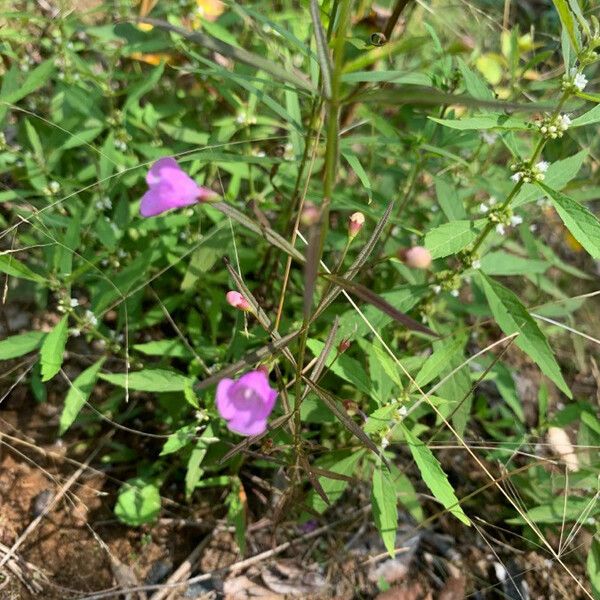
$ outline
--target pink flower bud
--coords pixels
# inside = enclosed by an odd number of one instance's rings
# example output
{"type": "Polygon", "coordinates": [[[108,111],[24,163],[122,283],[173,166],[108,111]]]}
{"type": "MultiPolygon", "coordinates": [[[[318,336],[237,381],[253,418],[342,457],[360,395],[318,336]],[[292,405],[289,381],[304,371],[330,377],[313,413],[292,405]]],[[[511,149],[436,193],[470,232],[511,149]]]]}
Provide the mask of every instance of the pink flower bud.
{"type": "Polygon", "coordinates": [[[402,253],[402,258],[407,266],[418,269],[428,269],[432,263],[432,257],[430,251],[424,247],[420,246],[415,246],[403,252],[402,253]]]}
{"type": "Polygon", "coordinates": [[[320,216],[320,212],[317,206],[310,202],[305,202],[300,218],[300,222],[305,226],[309,227],[315,224],[319,221],[320,216]]]}
{"type": "Polygon", "coordinates": [[[257,366],[256,370],[261,372],[265,374],[268,378],[269,374],[269,368],[267,364],[259,364],[261,365],[257,366]]]}
{"type": "Polygon", "coordinates": [[[236,291],[229,291],[226,295],[226,299],[228,303],[233,307],[243,311],[249,312],[252,310],[250,304],[243,295],[236,291]]]}
{"type": "Polygon", "coordinates": [[[350,340],[346,338],[345,338],[340,341],[340,342],[338,346],[338,351],[340,354],[343,353],[350,348],[351,344],[350,340]]]}
{"type": "Polygon", "coordinates": [[[365,221],[365,215],[361,212],[355,212],[350,216],[349,221],[349,225],[348,230],[349,236],[352,240],[359,233],[365,221]]]}

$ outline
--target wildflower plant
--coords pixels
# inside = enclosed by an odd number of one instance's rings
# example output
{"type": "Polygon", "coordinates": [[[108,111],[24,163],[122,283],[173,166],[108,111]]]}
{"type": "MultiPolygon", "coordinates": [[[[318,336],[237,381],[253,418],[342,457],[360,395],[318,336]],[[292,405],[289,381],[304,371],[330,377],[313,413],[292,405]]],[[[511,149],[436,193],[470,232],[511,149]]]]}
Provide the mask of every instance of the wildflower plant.
{"type": "MultiPolygon", "coordinates": [[[[600,467],[597,455],[587,451],[570,481],[540,468],[532,448],[552,428],[573,425],[583,448],[600,446],[600,423],[592,402],[574,384],[593,378],[592,353],[598,341],[584,316],[596,310],[593,285],[600,253],[596,171],[600,95],[595,91],[600,33],[597,20],[581,10],[576,0],[554,1],[561,26],[547,36],[521,35],[515,19],[493,39],[460,37],[418,3],[395,1],[379,31],[372,32],[371,3],[310,1],[272,14],[260,6],[215,2],[157,3],[147,15],[122,2],[123,22],[98,26],[73,13],[47,18],[34,63],[23,69],[27,48],[13,35],[2,50],[6,65],[0,93],[2,192],[0,272],[5,275],[4,302],[22,300],[55,317],[50,325],[11,333],[0,341],[0,360],[28,360],[24,379],[40,402],[51,385],[61,398],[59,436],[82,436],[114,419],[123,445],[134,455],[114,507],[119,519],[135,527],[156,520],[170,482],[193,503],[199,489],[223,487],[226,511],[241,549],[245,547],[247,473],[282,468],[287,483],[270,517],[306,523],[326,519],[331,506],[367,488],[374,523],[390,555],[398,543],[398,520],[405,513],[421,524],[447,514],[466,528],[487,515],[479,497],[490,487],[504,507],[498,524],[534,539],[570,574],[564,553],[548,543],[545,533],[570,521],[596,533],[595,524],[580,520],[581,498],[598,498],[590,486],[600,467]],[[522,395],[522,372],[534,372],[535,416],[522,395]],[[456,453],[473,461],[466,475],[449,480],[456,453]],[[125,433],[127,428],[161,443],[142,450],[125,433]],[[438,441],[455,450],[450,458],[436,449],[438,441]],[[516,481],[518,498],[498,481],[516,481]],[[556,489],[560,484],[563,511],[556,513],[556,489]],[[465,482],[475,467],[483,483],[465,482]],[[76,366],[72,379],[63,366],[76,366]]],[[[589,579],[598,582],[600,544],[595,537],[588,563],[589,579]]]]}

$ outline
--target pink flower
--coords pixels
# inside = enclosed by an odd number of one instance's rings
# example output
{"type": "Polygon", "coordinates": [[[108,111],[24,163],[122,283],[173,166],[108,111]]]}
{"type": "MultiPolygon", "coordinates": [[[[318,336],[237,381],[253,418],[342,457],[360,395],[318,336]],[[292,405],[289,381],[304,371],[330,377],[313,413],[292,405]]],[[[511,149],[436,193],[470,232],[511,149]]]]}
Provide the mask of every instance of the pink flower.
{"type": "Polygon", "coordinates": [[[415,246],[402,252],[402,258],[408,267],[420,269],[426,269],[430,267],[432,263],[432,257],[430,252],[427,248],[420,246],[415,246]]]}
{"type": "Polygon", "coordinates": [[[267,420],[274,407],[278,392],[270,387],[268,379],[264,372],[259,369],[245,374],[236,381],[231,379],[225,378],[218,383],[216,393],[216,405],[220,416],[227,421],[227,427],[232,431],[241,435],[258,435],[264,433],[267,427],[267,420]]]}
{"type": "Polygon", "coordinates": [[[365,221],[365,215],[361,212],[355,212],[350,216],[349,220],[348,233],[350,238],[353,239],[359,233],[363,226],[365,221]]]}
{"type": "Polygon", "coordinates": [[[175,159],[166,156],[154,163],[148,172],[146,178],[149,188],[142,198],[140,206],[140,214],[145,217],[155,216],[173,208],[183,207],[199,202],[216,199],[219,195],[207,188],[199,186],[181,169],[175,159]]]}
{"type": "Polygon", "coordinates": [[[236,291],[231,290],[226,295],[226,301],[233,307],[245,311],[249,312],[252,310],[251,306],[247,300],[243,295],[236,291]]]}

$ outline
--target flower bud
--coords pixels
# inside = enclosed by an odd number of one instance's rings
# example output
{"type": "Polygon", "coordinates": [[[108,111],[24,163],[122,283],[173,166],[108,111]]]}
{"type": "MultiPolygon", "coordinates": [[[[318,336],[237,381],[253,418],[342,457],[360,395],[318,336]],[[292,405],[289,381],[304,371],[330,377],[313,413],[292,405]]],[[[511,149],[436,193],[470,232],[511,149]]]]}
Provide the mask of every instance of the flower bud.
{"type": "Polygon", "coordinates": [[[348,233],[350,238],[353,239],[360,231],[365,221],[365,215],[361,212],[355,212],[350,216],[349,221],[348,233]]]}
{"type": "Polygon", "coordinates": [[[341,355],[343,353],[350,348],[351,344],[350,340],[346,338],[345,338],[340,341],[340,342],[338,346],[338,351],[341,355]]]}
{"type": "Polygon", "coordinates": [[[422,269],[428,269],[432,263],[432,257],[430,251],[424,247],[420,246],[415,246],[403,252],[402,258],[406,265],[411,268],[422,269]]]}
{"type": "Polygon", "coordinates": [[[320,216],[320,212],[317,206],[310,202],[305,202],[300,218],[300,222],[305,226],[309,227],[316,224],[319,220],[320,216]]]}
{"type": "Polygon", "coordinates": [[[226,295],[226,301],[233,307],[243,311],[250,312],[252,309],[248,301],[243,295],[236,291],[231,290],[226,295]]]}

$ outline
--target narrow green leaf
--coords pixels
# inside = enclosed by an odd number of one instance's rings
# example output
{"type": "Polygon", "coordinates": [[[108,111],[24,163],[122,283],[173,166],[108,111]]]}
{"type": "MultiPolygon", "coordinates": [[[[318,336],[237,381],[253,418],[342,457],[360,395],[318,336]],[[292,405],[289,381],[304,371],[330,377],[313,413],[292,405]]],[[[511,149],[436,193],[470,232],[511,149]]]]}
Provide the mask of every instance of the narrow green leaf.
{"type": "Polygon", "coordinates": [[[568,3],[567,0],[553,0],[553,3],[559,15],[562,25],[567,32],[573,48],[576,52],[579,52],[579,33],[578,28],[568,3]]]}
{"type": "Polygon", "coordinates": [[[397,505],[396,490],[389,469],[380,463],[375,466],[373,475],[371,499],[374,522],[391,557],[395,556],[395,544],[397,529],[398,514],[397,505]]]}
{"type": "Polygon", "coordinates": [[[451,255],[460,251],[475,241],[486,220],[480,219],[475,221],[465,220],[458,220],[443,224],[429,231],[425,236],[424,243],[434,259],[451,255]]]}
{"type": "Polygon", "coordinates": [[[517,297],[512,291],[480,272],[480,279],[489,305],[495,320],[506,335],[510,335],[514,333],[519,333],[515,340],[515,344],[535,361],[542,371],[546,375],[571,399],[572,395],[562,375],[558,364],[543,333],[517,297]]]}
{"type": "Polygon", "coordinates": [[[68,317],[66,314],[51,332],[47,334],[42,344],[40,354],[42,381],[44,382],[53,378],[58,372],[62,365],[64,352],[68,335],[68,317]]]}
{"type": "Polygon", "coordinates": [[[0,102],[9,103],[14,103],[25,97],[38,89],[46,83],[50,78],[54,71],[54,59],[49,59],[41,64],[30,72],[23,83],[16,89],[4,94],[0,95],[0,102]]]}
{"type": "Polygon", "coordinates": [[[460,58],[458,58],[458,65],[468,94],[474,98],[482,100],[495,100],[495,96],[493,91],[489,87],[485,80],[480,75],[474,71],[460,58]]]}
{"type": "Polygon", "coordinates": [[[42,332],[33,331],[8,337],[0,342],[0,360],[8,360],[22,356],[39,348],[46,334],[42,332]]]}
{"type": "Polygon", "coordinates": [[[409,446],[412,455],[425,483],[434,496],[444,507],[464,524],[470,526],[471,522],[461,507],[453,489],[439,463],[428,447],[415,436],[403,425],[401,426],[409,446]]]}
{"type": "Polygon", "coordinates": [[[489,275],[495,275],[506,276],[544,273],[549,267],[549,263],[543,260],[529,259],[500,250],[484,255],[481,260],[481,270],[489,275]]]}
{"type": "Polygon", "coordinates": [[[156,392],[171,392],[184,391],[185,386],[188,378],[182,374],[162,369],[143,369],[143,370],[131,372],[127,374],[123,373],[111,374],[100,374],[99,377],[104,380],[121,387],[126,387],[131,390],[137,391],[156,392]]]}
{"type": "Polygon", "coordinates": [[[600,121],[600,103],[593,108],[585,113],[576,118],[572,120],[570,127],[578,127],[596,123],[600,121]]]}
{"type": "Polygon", "coordinates": [[[47,280],[33,271],[23,263],[19,261],[11,255],[0,255],[0,272],[6,273],[7,275],[36,282],[37,283],[47,284],[47,280]]]}
{"type": "Polygon", "coordinates": [[[570,198],[561,192],[554,190],[545,185],[540,183],[539,185],[550,198],[555,208],[565,225],[577,240],[595,260],[600,258],[600,222],[597,217],[581,204],[570,198]]]}
{"type": "Polygon", "coordinates": [[[517,118],[507,115],[496,114],[494,115],[489,114],[485,115],[477,115],[460,119],[442,119],[431,117],[429,119],[446,127],[459,130],[486,130],[491,129],[514,130],[525,130],[530,128],[527,122],[517,118]]]}
{"type": "Polygon", "coordinates": [[[187,465],[187,469],[185,479],[185,489],[186,499],[189,500],[194,490],[197,486],[204,471],[201,466],[202,462],[206,455],[209,444],[217,440],[213,435],[212,425],[209,424],[204,431],[201,436],[197,441],[190,455],[187,465]]]}
{"type": "Polygon", "coordinates": [[[435,344],[439,347],[429,356],[415,377],[415,383],[421,388],[429,383],[438,377],[446,370],[451,359],[454,356],[464,348],[465,341],[464,336],[458,336],[435,344]]]}
{"type": "Polygon", "coordinates": [[[82,372],[72,383],[65,400],[63,410],[61,414],[59,426],[59,435],[63,435],[73,423],[84,405],[89,398],[96,382],[99,371],[106,359],[102,358],[82,372]]]}
{"type": "Polygon", "coordinates": [[[600,535],[596,533],[596,536],[592,539],[592,543],[588,553],[587,561],[586,565],[588,577],[590,582],[595,600],[600,600],[600,535]]]}

